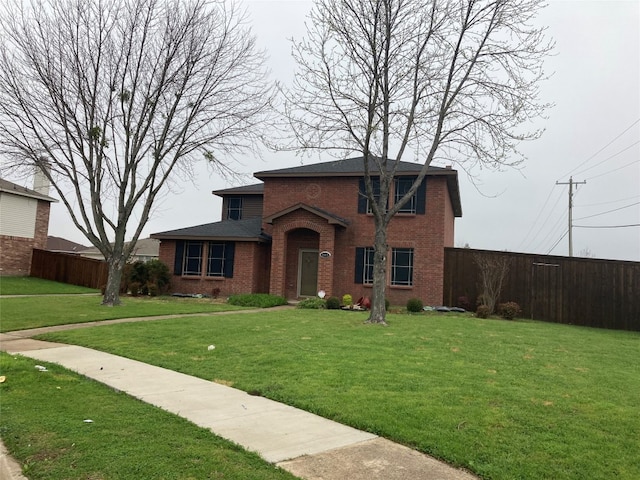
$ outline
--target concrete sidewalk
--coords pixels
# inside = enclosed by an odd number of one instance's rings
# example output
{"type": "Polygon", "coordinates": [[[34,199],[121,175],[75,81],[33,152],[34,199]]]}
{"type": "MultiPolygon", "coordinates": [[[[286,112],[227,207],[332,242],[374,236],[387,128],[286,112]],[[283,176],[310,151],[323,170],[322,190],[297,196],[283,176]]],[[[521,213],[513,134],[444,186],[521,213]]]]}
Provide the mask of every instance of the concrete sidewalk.
{"type": "MultiPolygon", "coordinates": [[[[0,349],[12,354],[20,354],[40,361],[55,363],[187,419],[262,456],[266,460],[279,466],[304,479],[323,480],[377,480],[471,480],[476,478],[468,473],[451,467],[428,456],[381,438],[292,407],[219,384],[140,362],[82,347],[45,342],[22,337],[17,334],[0,334],[0,349]]],[[[18,478],[6,472],[0,471],[0,478],[18,478]]]]}

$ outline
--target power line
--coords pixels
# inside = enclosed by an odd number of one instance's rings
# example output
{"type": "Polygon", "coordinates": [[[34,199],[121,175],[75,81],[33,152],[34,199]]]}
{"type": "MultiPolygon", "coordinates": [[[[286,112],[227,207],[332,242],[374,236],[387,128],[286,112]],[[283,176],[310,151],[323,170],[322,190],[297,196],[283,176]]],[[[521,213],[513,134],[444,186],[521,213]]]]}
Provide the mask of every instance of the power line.
{"type": "MultiPolygon", "coordinates": [[[[555,209],[561,198],[563,192],[559,191],[558,196],[549,213],[545,219],[542,225],[546,225],[552,215],[555,211],[555,209]]],[[[533,244],[542,231],[544,227],[540,227],[535,233],[528,241],[523,247],[524,248],[533,244]]],[[[550,231],[539,244],[544,244],[547,238],[551,233],[550,231]]],[[[539,218],[544,210],[544,205],[537,217],[539,218]]],[[[535,221],[530,230],[532,231],[536,224],[535,221]]],[[[553,186],[549,196],[550,197],[553,190],[553,186]]],[[[558,224],[562,217],[555,223],[558,224]]],[[[546,200],[545,205],[546,206],[548,199],[546,200]]],[[[555,227],[555,224],[552,228],[552,231],[555,227]]]]}
{"type": "Polygon", "coordinates": [[[640,198],[640,195],[635,195],[633,196],[620,199],[604,202],[589,204],[577,204],[574,206],[579,207],[585,207],[600,206],[609,204],[616,203],[633,199],[640,198]]]}
{"type": "Polygon", "coordinates": [[[636,145],[640,144],[640,139],[632,144],[602,160],[597,164],[582,170],[574,174],[578,175],[597,167],[601,165],[605,162],[623,153],[636,145]]]}
{"type": "Polygon", "coordinates": [[[571,176],[569,182],[560,182],[556,181],[556,185],[569,185],[568,200],[568,223],[569,245],[569,257],[573,257],[573,249],[572,222],[573,200],[573,185],[586,184],[586,181],[578,182],[574,182],[571,176]]]}
{"type": "MultiPolygon", "coordinates": [[[[533,230],[544,210],[549,200],[550,199],[554,189],[553,186],[552,186],[546,199],[542,207],[539,211],[538,214],[535,219],[530,228],[521,241],[517,248],[518,249],[520,249],[523,245],[525,241],[529,238],[529,236],[533,230]]],[[[529,241],[533,241],[532,239],[529,241]]]]}
{"type": "Polygon", "coordinates": [[[580,220],[594,217],[603,215],[617,211],[627,208],[629,208],[633,206],[640,205],[640,201],[632,204],[621,207],[607,211],[583,217],[577,218],[574,220],[580,220]]]}
{"type": "Polygon", "coordinates": [[[547,252],[546,255],[550,254],[560,242],[561,241],[566,237],[569,232],[570,231],[566,231],[547,252]]]}
{"type": "Polygon", "coordinates": [[[625,168],[634,164],[640,162],[640,160],[635,160],[627,164],[617,168],[592,177],[587,178],[586,180],[590,180],[604,176],[615,172],[625,168]]]}
{"type": "Polygon", "coordinates": [[[628,224],[626,225],[621,225],[599,226],[590,226],[574,225],[575,228],[581,228],[600,229],[608,229],[621,228],[636,227],[640,227],[640,224],[628,224]]]}
{"type": "Polygon", "coordinates": [[[572,170],[561,176],[564,177],[573,173],[588,162],[601,152],[604,150],[618,139],[633,127],[640,122],[640,118],[639,118],[608,143],[599,150],[585,160],[572,170]]]}

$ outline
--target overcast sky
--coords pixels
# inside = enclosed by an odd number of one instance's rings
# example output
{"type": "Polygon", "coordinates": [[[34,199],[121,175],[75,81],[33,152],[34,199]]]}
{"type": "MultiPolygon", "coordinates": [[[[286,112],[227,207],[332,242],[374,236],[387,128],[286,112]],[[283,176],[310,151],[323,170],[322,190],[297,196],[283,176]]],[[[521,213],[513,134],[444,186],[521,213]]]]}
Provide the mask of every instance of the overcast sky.
{"type": "MultiPolygon", "coordinates": [[[[551,0],[539,19],[556,42],[556,55],[548,59],[545,69],[555,75],[542,86],[543,101],[556,103],[547,120],[540,120],[546,131],[541,139],[523,145],[521,150],[529,157],[520,171],[473,171],[474,183],[459,167],[463,217],[456,220],[455,245],[475,248],[561,255],[568,255],[568,185],[556,185],[556,182],[587,181],[577,187],[574,197],[573,248],[575,257],[587,253],[592,257],[640,261],[640,91],[640,2],[636,0],[613,1],[551,0]]],[[[233,181],[216,176],[203,165],[197,170],[196,183],[180,183],[158,206],[143,235],[220,220],[221,200],[210,191],[255,182],[252,172],[300,165],[301,159],[292,153],[274,153],[264,151],[262,159],[247,156],[237,168],[246,176],[233,181]]],[[[287,83],[291,80],[294,68],[288,38],[300,39],[305,33],[304,22],[312,4],[307,0],[244,0],[259,45],[269,54],[268,64],[274,79],[287,83]]],[[[60,202],[52,206],[49,234],[86,244],[86,240],[73,226],[60,202]]]]}

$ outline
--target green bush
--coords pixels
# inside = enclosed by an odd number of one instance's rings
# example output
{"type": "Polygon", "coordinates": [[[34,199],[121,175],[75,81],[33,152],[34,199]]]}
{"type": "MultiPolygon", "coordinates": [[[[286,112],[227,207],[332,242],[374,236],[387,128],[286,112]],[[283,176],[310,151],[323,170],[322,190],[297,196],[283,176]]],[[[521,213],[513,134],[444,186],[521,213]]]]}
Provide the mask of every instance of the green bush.
{"type": "Polygon", "coordinates": [[[486,305],[479,305],[476,309],[476,317],[485,319],[489,317],[491,313],[491,309],[486,305]]]}
{"type": "Polygon", "coordinates": [[[417,313],[417,312],[421,312],[423,309],[423,303],[420,299],[414,298],[412,298],[407,301],[406,307],[408,312],[417,313]]]}
{"type": "Polygon", "coordinates": [[[343,305],[348,307],[352,305],[353,301],[352,296],[349,294],[345,294],[342,298],[342,303],[343,305]]]}
{"type": "Polygon", "coordinates": [[[498,312],[501,317],[508,320],[512,320],[518,316],[521,312],[520,306],[515,302],[507,302],[505,303],[499,304],[498,308],[498,312]]]}
{"type": "Polygon", "coordinates": [[[269,294],[237,294],[229,297],[228,304],[240,306],[259,308],[268,308],[287,304],[287,300],[283,297],[269,294]]]}
{"type": "Polygon", "coordinates": [[[156,295],[165,293],[169,290],[171,276],[168,266],[159,260],[152,260],[147,262],[138,261],[125,265],[121,283],[121,292],[125,293],[129,290],[133,296],[139,294],[156,296],[156,295]]]}
{"type": "Polygon", "coordinates": [[[304,309],[321,309],[326,308],[326,301],[317,297],[310,297],[305,299],[304,299],[298,303],[297,308],[304,309]]]}
{"type": "Polygon", "coordinates": [[[334,296],[330,297],[326,300],[326,308],[329,309],[340,309],[340,299],[334,296]]]}

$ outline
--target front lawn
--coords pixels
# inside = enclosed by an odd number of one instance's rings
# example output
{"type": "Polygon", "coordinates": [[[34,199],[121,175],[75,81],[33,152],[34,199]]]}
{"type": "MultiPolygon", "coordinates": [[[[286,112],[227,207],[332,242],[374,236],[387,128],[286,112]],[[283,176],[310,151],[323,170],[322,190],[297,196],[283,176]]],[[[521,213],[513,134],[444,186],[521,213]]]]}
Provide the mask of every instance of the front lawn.
{"type": "Polygon", "coordinates": [[[26,297],[0,298],[0,331],[3,332],[64,324],[88,322],[111,319],[208,312],[216,312],[243,309],[241,307],[215,302],[209,299],[180,298],[170,297],[121,297],[122,305],[114,307],[101,306],[102,296],[53,296],[51,297],[26,297]]]}
{"type": "Polygon", "coordinates": [[[125,324],[49,334],[41,338],[88,346],[245,389],[394,440],[473,471],[487,479],[640,479],[640,418],[638,414],[640,334],[524,321],[482,320],[466,316],[438,315],[389,315],[390,328],[363,324],[367,314],[338,311],[289,310],[276,312],[170,320],[149,324],[125,324]]]}
{"type": "Polygon", "coordinates": [[[250,453],[177,416],[166,412],[57,366],[22,357],[15,357],[0,352],[0,372],[5,378],[0,387],[2,402],[2,414],[0,418],[0,432],[4,443],[20,462],[25,475],[31,480],[83,480],[90,479],[131,480],[184,479],[293,480],[293,476],[265,462],[256,454],[250,453]],[[42,372],[35,368],[36,363],[46,366],[48,371],[42,372]]]}
{"type": "Polygon", "coordinates": [[[30,295],[53,294],[73,294],[96,293],[100,293],[99,290],[42,279],[34,277],[20,276],[0,276],[0,295],[30,295]]]}

